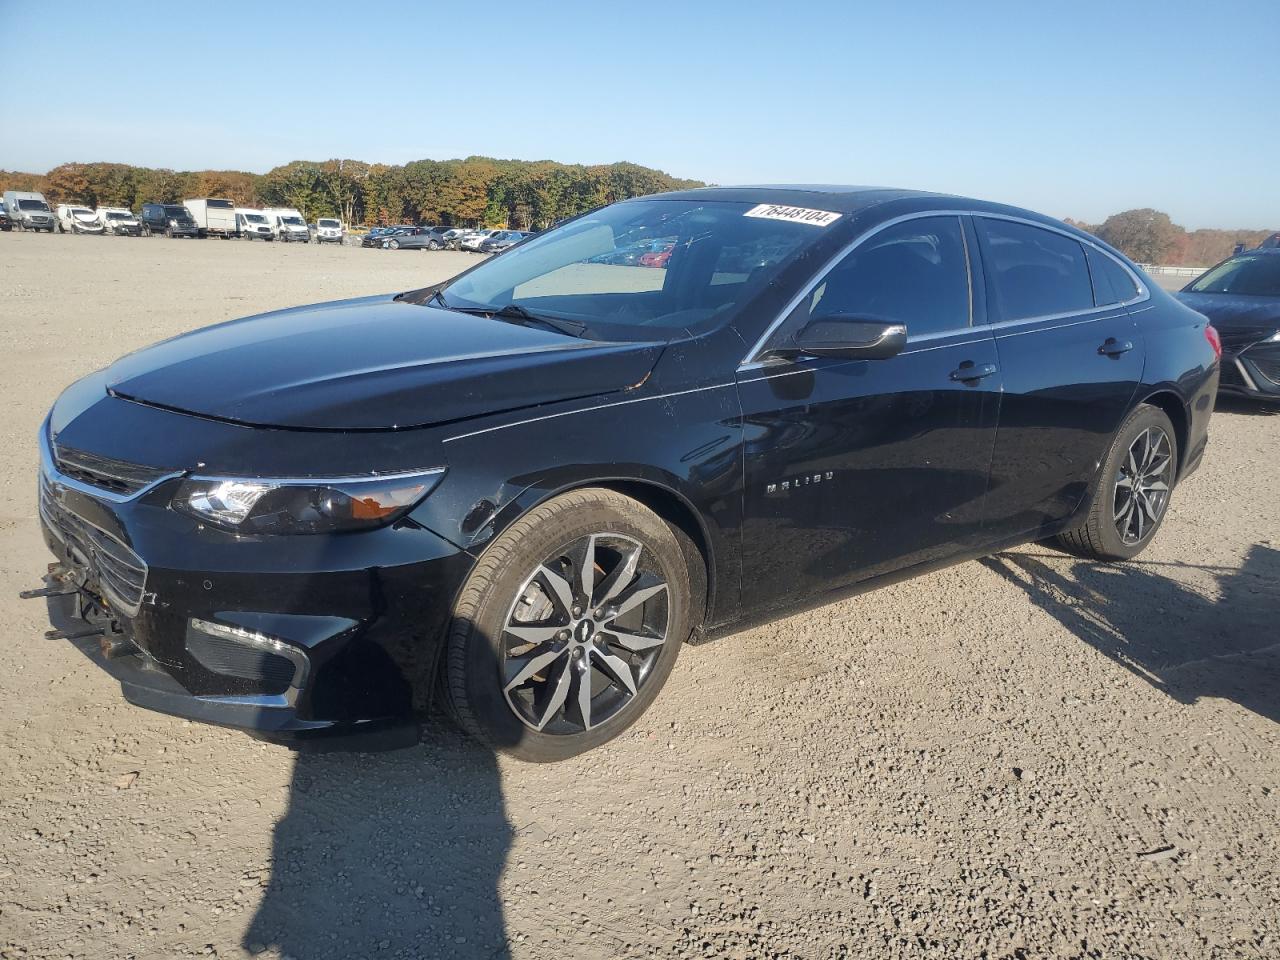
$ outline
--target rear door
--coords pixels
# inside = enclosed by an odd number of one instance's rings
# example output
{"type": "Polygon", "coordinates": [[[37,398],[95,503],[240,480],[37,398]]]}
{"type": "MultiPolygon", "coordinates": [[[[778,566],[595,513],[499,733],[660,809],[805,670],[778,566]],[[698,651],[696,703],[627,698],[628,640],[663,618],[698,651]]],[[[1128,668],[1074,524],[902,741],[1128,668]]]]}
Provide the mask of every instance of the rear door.
{"type": "MultiPolygon", "coordinates": [[[[1136,323],[1100,269],[1095,291],[1086,250],[1119,266],[1111,257],[1063,232],[1023,221],[990,216],[974,217],[982,253],[988,306],[1003,377],[1004,392],[992,465],[985,524],[992,540],[1029,535],[1070,516],[1081,504],[1116,431],[1130,407],[1144,368],[1144,348],[1136,323]]],[[[1138,293],[1131,281],[1127,293],[1138,293]]]]}
{"type": "Polygon", "coordinates": [[[830,313],[881,318],[906,323],[909,345],[896,357],[874,360],[801,358],[748,364],[739,372],[739,393],[744,416],[743,612],[761,610],[961,551],[981,538],[984,495],[995,437],[1001,381],[991,329],[975,320],[975,291],[970,272],[970,243],[959,215],[918,217],[885,227],[852,250],[810,289],[770,341],[777,344],[815,317],[830,313]]]}

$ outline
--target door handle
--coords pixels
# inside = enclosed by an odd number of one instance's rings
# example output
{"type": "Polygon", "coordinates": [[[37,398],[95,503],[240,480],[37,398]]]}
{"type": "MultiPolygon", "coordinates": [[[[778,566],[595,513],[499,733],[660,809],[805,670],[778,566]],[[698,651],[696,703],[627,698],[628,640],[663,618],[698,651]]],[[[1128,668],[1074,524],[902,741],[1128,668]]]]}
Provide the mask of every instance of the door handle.
{"type": "Polygon", "coordinates": [[[1098,349],[1098,354],[1106,356],[1119,356],[1133,349],[1134,345],[1131,341],[1121,341],[1114,338],[1108,338],[1098,349]]]}
{"type": "Polygon", "coordinates": [[[972,361],[965,361],[955,370],[950,373],[950,380],[960,382],[974,382],[995,374],[998,368],[994,363],[987,363],[975,365],[972,361]]]}

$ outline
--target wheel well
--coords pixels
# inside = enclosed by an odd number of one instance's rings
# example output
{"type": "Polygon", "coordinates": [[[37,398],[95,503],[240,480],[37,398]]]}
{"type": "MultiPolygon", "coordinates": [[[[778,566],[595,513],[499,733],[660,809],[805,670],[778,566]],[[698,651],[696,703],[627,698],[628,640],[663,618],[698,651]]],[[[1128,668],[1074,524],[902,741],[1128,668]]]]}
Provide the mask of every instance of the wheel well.
{"type": "Polygon", "coordinates": [[[620,480],[587,484],[616,491],[641,503],[659,515],[678,531],[695,590],[699,592],[703,601],[702,615],[696,617],[695,637],[700,633],[707,617],[714,608],[715,579],[709,541],[705,531],[694,510],[680,497],[668,489],[643,481],[625,481],[620,480]]]}
{"type": "Polygon", "coordinates": [[[1169,418],[1173,425],[1178,448],[1178,473],[1180,476],[1187,452],[1189,429],[1186,410],[1181,400],[1173,392],[1162,391],[1145,398],[1144,403],[1155,406],[1164,412],[1169,418]]]}

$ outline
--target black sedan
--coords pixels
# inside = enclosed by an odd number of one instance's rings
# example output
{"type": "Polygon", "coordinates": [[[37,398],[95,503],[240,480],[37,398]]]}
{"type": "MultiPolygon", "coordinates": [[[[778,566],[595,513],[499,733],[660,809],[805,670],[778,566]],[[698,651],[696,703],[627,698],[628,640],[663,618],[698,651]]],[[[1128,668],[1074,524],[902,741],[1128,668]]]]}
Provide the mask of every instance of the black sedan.
{"type": "Polygon", "coordinates": [[[383,247],[389,249],[413,249],[440,250],[445,249],[448,243],[446,236],[454,228],[443,226],[434,227],[416,227],[398,234],[383,238],[383,247]]]}
{"type": "Polygon", "coordinates": [[[1233,256],[1215,266],[1176,294],[1179,300],[1209,318],[1221,336],[1223,355],[1220,391],[1270,402],[1280,402],[1280,246],[1265,246],[1233,256]]]}
{"type": "Polygon", "coordinates": [[[415,741],[418,720],[437,688],[464,729],[494,747],[533,761],[564,759],[617,737],[653,702],[690,636],[707,637],[1028,541],[1055,537],[1064,548],[1101,561],[1138,555],[1161,527],[1177,484],[1202,462],[1218,378],[1217,339],[1203,317],[1154,287],[1117,251],[1065,224],[1018,208],[918,192],[848,188],[705,188],[621,202],[576,219],[436,287],[269,313],[196,331],[131,354],[65,389],[40,430],[39,520],[55,560],[44,587],[57,628],[117,678],[130,702],[292,743],[339,734],[385,745],[415,741]],[[611,251],[658,239],[672,245],[664,269],[593,262],[611,251]]]}

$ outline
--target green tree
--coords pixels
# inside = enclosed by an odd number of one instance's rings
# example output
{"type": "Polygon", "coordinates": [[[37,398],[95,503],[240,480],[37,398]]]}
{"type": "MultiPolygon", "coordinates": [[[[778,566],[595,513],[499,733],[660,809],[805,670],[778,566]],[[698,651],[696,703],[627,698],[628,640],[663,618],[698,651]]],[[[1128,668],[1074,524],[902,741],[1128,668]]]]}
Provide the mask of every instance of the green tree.
{"type": "Polygon", "coordinates": [[[1181,235],[1185,233],[1182,227],[1172,223],[1168,214],[1149,208],[1142,208],[1122,212],[1108,217],[1098,231],[1098,236],[1137,262],[1153,264],[1167,263],[1169,258],[1178,248],[1181,235]]]}

